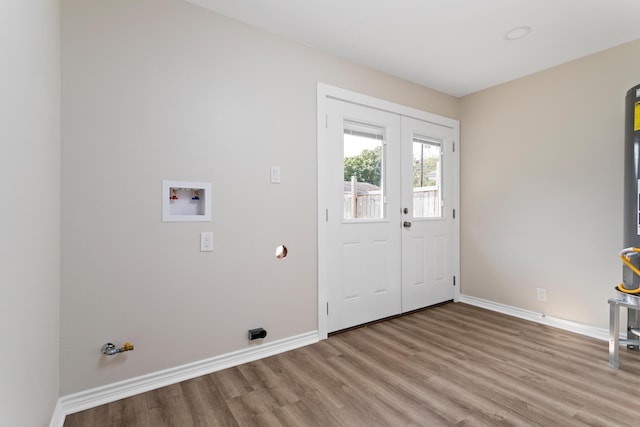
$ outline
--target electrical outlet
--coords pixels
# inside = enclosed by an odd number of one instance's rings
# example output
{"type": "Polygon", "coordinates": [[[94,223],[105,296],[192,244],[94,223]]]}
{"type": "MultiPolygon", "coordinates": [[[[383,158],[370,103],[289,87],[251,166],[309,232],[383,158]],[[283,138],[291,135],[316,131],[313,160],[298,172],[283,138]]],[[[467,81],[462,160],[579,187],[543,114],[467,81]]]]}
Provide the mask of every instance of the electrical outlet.
{"type": "Polygon", "coordinates": [[[537,301],[544,302],[545,302],[547,298],[546,289],[542,288],[537,288],[537,301]]]}
{"type": "Polygon", "coordinates": [[[281,173],[280,166],[271,166],[270,181],[273,184],[279,184],[281,181],[281,173]]]}
{"type": "Polygon", "coordinates": [[[209,252],[213,251],[213,233],[211,232],[201,232],[200,241],[200,251],[203,252],[209,252]]]}

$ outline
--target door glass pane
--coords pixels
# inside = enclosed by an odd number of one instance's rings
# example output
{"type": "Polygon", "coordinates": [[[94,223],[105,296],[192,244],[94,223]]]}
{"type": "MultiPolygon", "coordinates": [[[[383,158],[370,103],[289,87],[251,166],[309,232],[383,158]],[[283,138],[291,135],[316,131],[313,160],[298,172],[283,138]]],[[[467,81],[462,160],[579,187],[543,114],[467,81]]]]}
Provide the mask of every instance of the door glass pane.
{"type": "Polygon", "coordinates": [[[384,152],[383,145],[385,129],[353,122],[345,121],[343,145],[344,149],[343,188],[343,219],[348,220],[381,219],[385,217],[384,210],[384,152]]]}
{"type": "Polygon", "coordinates": [[[442,141],[430,138],[414,135],[413,142],[413,218],[437,218],[442,216],[442,182],[441,178],[442,174],[442,141]]]}

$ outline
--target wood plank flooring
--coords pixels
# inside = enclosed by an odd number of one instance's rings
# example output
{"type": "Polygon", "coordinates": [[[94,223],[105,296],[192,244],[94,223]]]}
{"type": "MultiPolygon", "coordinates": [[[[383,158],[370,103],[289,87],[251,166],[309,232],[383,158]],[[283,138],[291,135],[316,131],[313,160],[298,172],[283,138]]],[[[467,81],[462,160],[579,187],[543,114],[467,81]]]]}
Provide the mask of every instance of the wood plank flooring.
{"type": "Polygon", "coordinates": [[[620,370],[608,368],[608,343],[459,303],[451,303],[334,335],[320,343],[190,380],[67,416],[64,427],[119,426],[133,427],[196,426],[564,426],[640,426],[640,353],[621,348],[620,370]]]}

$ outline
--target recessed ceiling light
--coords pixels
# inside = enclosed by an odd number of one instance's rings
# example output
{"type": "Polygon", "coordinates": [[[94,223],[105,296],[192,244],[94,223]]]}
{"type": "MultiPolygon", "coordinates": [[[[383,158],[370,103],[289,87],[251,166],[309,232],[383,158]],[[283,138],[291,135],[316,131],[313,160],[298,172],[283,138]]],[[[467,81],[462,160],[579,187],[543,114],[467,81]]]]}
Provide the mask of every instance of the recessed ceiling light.
{"type": "Polygon", "coordinates": [[[525,37],[532,31],[532,28],[528,26],[521,26],[510,30],[504,36],[505,40],[512,41],[524,38],[525,37]]]}

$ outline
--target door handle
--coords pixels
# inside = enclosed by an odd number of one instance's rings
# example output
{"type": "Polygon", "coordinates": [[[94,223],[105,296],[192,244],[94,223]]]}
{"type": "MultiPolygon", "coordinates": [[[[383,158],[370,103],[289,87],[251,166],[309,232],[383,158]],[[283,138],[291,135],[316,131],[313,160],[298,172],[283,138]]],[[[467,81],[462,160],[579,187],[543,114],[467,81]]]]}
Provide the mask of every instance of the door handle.
{"type": "Polygon", "coordinates": [[[412,224],[410,221],[404,221],[403,223],[403,227],[408,229],[411,228],[412,224]]]}

